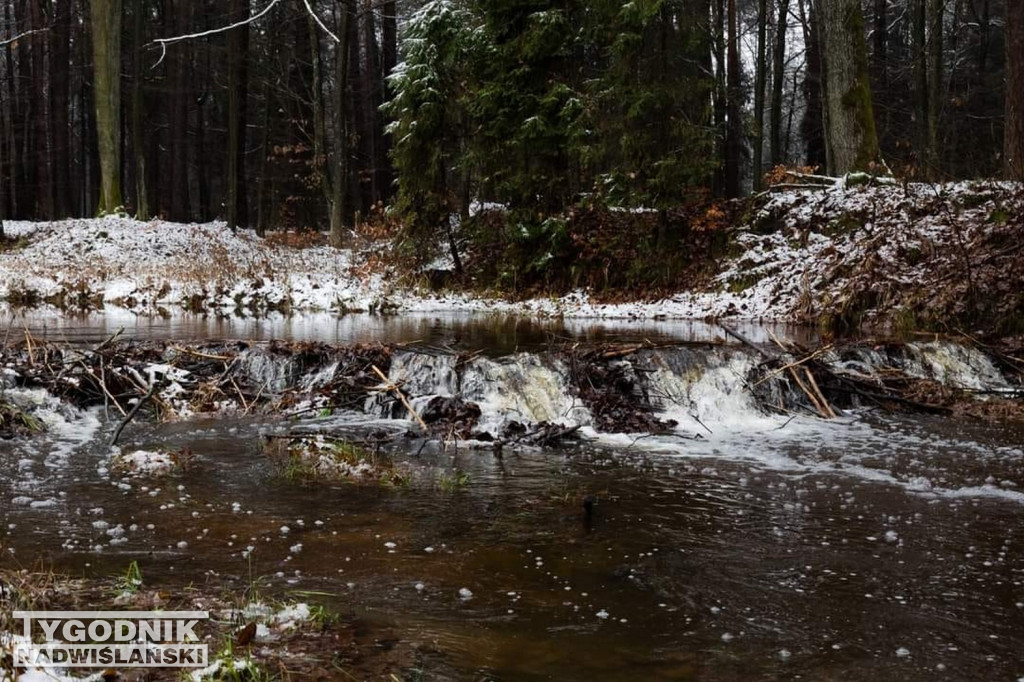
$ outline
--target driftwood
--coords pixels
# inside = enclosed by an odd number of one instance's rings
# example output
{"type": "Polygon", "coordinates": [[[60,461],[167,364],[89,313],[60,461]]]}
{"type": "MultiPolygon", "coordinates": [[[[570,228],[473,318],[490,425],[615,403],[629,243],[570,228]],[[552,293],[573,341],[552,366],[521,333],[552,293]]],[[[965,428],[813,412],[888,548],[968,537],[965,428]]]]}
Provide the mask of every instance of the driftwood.
{"type": "Polygon", "coordinates": [[[808,399],[816,412],[824,419],[836,418],[837,414],[819,387],[812,372],[806,365],[814,361],[816,356],[824,351],[820,349],[803,358],[787,361],[787,356],[791,356],[790,351],[775,335],[771,335],[776,344],[782,350],[784,354],[774,353],[755,344],[745,336],[723,324],[719,325],[728,334],[767,359],[768,363],[782,365],[754,384],[756,385],[770,379],[782,373],[787,372],[808,399]]]}
{"type": "Polygon", "coordinates": [[[398,386],[391,382],[385,374],[374,364],[371,368],[380,378],[384,383],[384,388],[389,391],[395,394],[407,410],[414,418],[425,432],[429,431],[427,425],[410,403],[398,386]]]}

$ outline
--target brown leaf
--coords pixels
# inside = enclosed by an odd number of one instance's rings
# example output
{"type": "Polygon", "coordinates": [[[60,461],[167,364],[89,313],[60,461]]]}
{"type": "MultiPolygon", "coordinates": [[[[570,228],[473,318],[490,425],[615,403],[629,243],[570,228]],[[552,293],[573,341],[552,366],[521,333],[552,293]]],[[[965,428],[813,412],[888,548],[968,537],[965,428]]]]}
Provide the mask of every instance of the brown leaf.
{"type": "Polygon", "coordinates": [[[238,646],[246,646],[254,639],[257,628],[256,622],[250,622],[236,634],[235,644],[238,646]]]}

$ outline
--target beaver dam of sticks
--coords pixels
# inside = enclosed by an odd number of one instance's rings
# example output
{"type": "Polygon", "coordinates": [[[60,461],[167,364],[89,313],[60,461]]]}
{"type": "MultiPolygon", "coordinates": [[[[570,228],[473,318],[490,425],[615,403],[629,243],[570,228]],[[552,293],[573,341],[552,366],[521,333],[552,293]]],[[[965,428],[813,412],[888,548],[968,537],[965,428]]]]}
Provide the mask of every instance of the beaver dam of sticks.
{"type": "MultiPolygon", "coordinates": [[[[37,414],[43,403],[35,389],[69,409],[98,408],[111,427],[110,446],[116,445],[125,429],[138,419],[179,420],[204,415],[236,415],[298,420],[354,412],[382,419],[409,420],[404,439],[465,443],[492,450],[553,445],[594,433],[658,434],[680,429],[678,421],[664,416],[667,401],[693,407],[692,438],[700,439],[709,428],[699,420],[695,387],[710,373],[728,366],[736,385],[718,388],[746,392],[761,411],[830,419],[851,408],[966,415],[986,419],[1022,417],[1024,359],[1020,348],[986,346],[968,339],[933,339],[915,343],[856,342],[809,348],[777,340],[773,346],[758,345],[727,329],[730,342],[670,345],[572,346],[495,358],[437,348],[390,345],[334,346],[316,343],[226,341],[197,343],[108,341],[91,348],[37,342],[29,335],[0,349],[0,437],[11,438],[46,429],[37,414]]],[[[285,442],[267,448],[272,456],[295,451],[294,442],[309,438],[310,434],[297,433],[274,437],[285,442]]],[[[396,438],[370,433],[378,446],[396,438]]]]}
{"type": "MultiPolygon", "coordinates": [[[[466,677],[469,671],[508,670],[508,679],[523,679],[521,647],[576,647],[567,667],[591,659],[628,668],[633,658],[600,659],[626,633],[632,651],[651,651],[651,637],[701,659],[720,646],[719,664],[747,665],[725,638],[747,627],[747,606],[777,609],[780,565],[806,572],[811,550],[823,566],[843,566],[865,601],[848,608],[795,582],[785,601],[808,600],[792,620],[745,636],[768,637],[757,660],[782,665],[775,652],[809,647],[837,622],[858,624],[883,584],[926,601],[929,619],[952,589],[975,589],[955,604],[977,605],[967,617],[937,619],[960,634],[968,621],[986,646],[996,632],[1008,662],[1018,660],[1009,632],[1018,626],[985,601],[1003,594],[955,569],[936,583],[930,543],[961,558],[986,542],[1002,552],[1019,516],[1023,471],[1015,433],[1024,421],[1024,354],[1019,346],[931,336],[903,342],[855,341],[807,347],[780,340],[759,344],[725,327],[717,343],[572,345],[501,355],[402,344],[338,346],[288,342],[137,342],[114,337],[97,345],[40,343],[28,333],[0,349],[0,450],[5,467],[4,563],[0,567],[0,637],[12,628],[3,621],[4,606],[172,608],[200,603],[217,615],[209,635],[223,654],[221,679],[421,678],[412,671],[428,669],[440,678],[466,677]],[[243,650],[261,671],[231,677],[243,650]],[[906,561],[878,561],[879,547],[900,552],[907,537],[906,561]],[[976,442],[953,433],[971,421],[970,432],[999,432],[976,442]],[[680,642],[678,632],[701,628],[700,642],[680,642]],[[86,581],[51,575],[45,561],[86,581]],[[588,636],[557,639],[567,626],[588,636]],[[791,533],[794,544],[779,544],[779,533],[791,533]],[[749,495],[764,496],[763,513],[749,495]]],[[[886,630],[846,626],[845,639],[872,638],[872,653],[921,632],[919,619],[886,630]]],[[[895,601],[883,618],[896,624],[907,609],[895,601]]],[[[681,679],[668,661],[657,679],[681,679]]],[[[948,634],[934,645],[948,656],[948,634]]],[[[548,670],[568,671],[551,656],[548,670]]],[[[825,677],[828,662],[807,677],[825,677]]]]}

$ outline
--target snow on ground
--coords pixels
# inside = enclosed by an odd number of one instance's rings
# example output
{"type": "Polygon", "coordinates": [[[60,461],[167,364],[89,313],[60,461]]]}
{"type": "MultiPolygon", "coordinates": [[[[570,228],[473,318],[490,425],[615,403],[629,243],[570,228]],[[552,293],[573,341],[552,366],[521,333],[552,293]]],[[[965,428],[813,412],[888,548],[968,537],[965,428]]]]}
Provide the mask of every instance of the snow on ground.
{"type": "Polygon", "coordinates": [[[365,273],[363,255],[318,245],[301,249],[265,241],[249,230],[230,231],[223,223],[177,224],[156,220],[146,223],[118,217],[45,223],[5,222],[6,233],[27,243],[0,255],[0,300],[75,300],[81,296],[140,313],[178,307],[211,310],[334,312],[390,310],[413,313],[473,312],[583,318],[805,320],[843,307],[849,297],[869,292],[885,304],[900,305],[891,292],[911,289],[939,265],[949,262],[956,247],[993,226],[992,216],[1004,210],[1006,199],[1021,188],[1005,183],[847,187],[840,182],[833,189],[780,192],[772,196],[735,237],[738,255],[724,261],[707,291],[684,291],[660,301],[603,304],[581,290],[564,296],[511,302],[463,294],[399,289],[393,272],[365,273]]]}
{"type": "Polygon", "coordinates": [[[296,309],[368,308],[389,292],[379,274],[362,278],[352,275],[353,253],[320,245],[302,249],[270,245],[250,230],[231,231],[223,223],[179,224],[155,220],[147,223],[119,217],[106,218],[70,220],[44,224],[4,223],[9,236],[25,237],[29,244],[0,256],[0,298],[12,298],[28,290],[41,299],[74,298],[83,293],[99,295],[104,302],[141,310],[200,302],[204,308],[245,308],[290,307],[296,309]]]}
{"type": "Polygon", "coordinates": [[[120,452],[113,457],[110,467],[119,473],[142,476],[161,476],[171,472],[177,467],[177,462],[171,453],[159,451],[135,450],[130,452],[120,452]]]}

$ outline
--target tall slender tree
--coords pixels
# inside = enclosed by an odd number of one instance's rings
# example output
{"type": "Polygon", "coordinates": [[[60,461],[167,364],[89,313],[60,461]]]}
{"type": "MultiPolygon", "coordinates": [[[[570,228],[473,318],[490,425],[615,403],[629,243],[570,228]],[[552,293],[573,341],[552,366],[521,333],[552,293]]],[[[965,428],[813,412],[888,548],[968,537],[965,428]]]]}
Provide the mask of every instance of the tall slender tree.
{"type": "Polygon", "coordinates": [[[69,217],[72,212],[71,187],[70,90],[70,78],[72,3],[68,0],[58,0],[52,4],[53,14],[49,55],[50,90],[49,94],[50,106],[52,175],[54,208],[55,217],[69,217]]]}
{"type": "Polygon", "coordinates": [[[725,147],[725,196],[733,198],[741,195],[743,144],[743,134],[742,113],[743,91],[741,81],[741,68],[739,56],[739,37],[737,4],[736,0],[727,0],[727,22],[728,26],[727,51],[727,123],[725,147]]]}
{"type": "Polygon", "coordinates": [[[944,79],[944,60],[943,43],[945,0],[931,0],[929,4],[928,57],[928,94],[926,132],[927,139],[926,176],[934,181],[940,174],[941,153],[939,148],[940,142],[940,121],[942,110],[944,79]]]}
{"type": "Polygon", "coordinates": [[[873,112],[872,92],[870,88],[863,14],[859,0],[820,0],[821,16],[820,26],[823,36],[826,69],[825,122],[829,169],[833,174],[843,174],[853,171],[871,170],[881,160],[873,112]]]}
{"type": "Polygon", "coordinates": [[[134,52],[132,63],[131,121],[132,149],[134,157],[135,183],[135,215],[138,220],[145,221],[150,218],[147,183],[145,116],[145,108],[143,88],[143,46],[145,30],[146,0],[136,0],[133,9],[133,30],[134,52]]]}
{"type": "Polygon", "coordinates": [[[350,70],[349,63],[352,51],[351,43],[354,33],[355,0],[343,0],[338,6],[336,29],[341,42],[335,46],[334,103],[334,163],[331,170],[330,241],[333,246],[340,247],[345,243],[345,222],[350,208],[349,201],[350,154],[349,145],[349,101],[348,90],[350,70]]]}
{"type": "Polygon", "coordinates": [[[754,189],[760,191],[764,169],[763,168],[766,88],[768,71],[767,48],[768,0],[758,0],[757,32],[757,53],[755,69],[755,86],[754,103],[755,125],[752,180],[754,189]]]}
{"type": "Polygon", "coordinates": [[[121,162],[121,86],[120,82],[122,5],[122,0],[91,0],[91,18],[94,64],[94,96],[101,179],[101,189],[99,207],[100,213],[113,213],[122,205],[120,180],[121,162]]]}
{"type": "Polygon", "coordinates": [[[1006,6],[1006,71],[1004,153],[1004,164],[1007,177],[1024,181],[1024,3],[1014,0],[1008,0],[1006,6]]]}
{"type": "MultiPolygon", "coordinates": [[[[226,221],[231,228],[248,223],[244,157],[247,116],[249,41],[249,24],[244,24],[228,32],[227,40],[228,58],[228,136],[226,186],[226,221]]],[[[229,10],[232,21],[241,21],[249,15],[247,0],[229,0],[229,10]]]]}
{"type": "Polygon", "coordinates": [[[773,48],[772,83],[772,92],[770,116],[770,157],[772,167],[784,163],[783,126],[783,108],[784,86],[786,78],[786,56],[788,24],[790,5],[790,0],[779,0],[773,48]]]}

